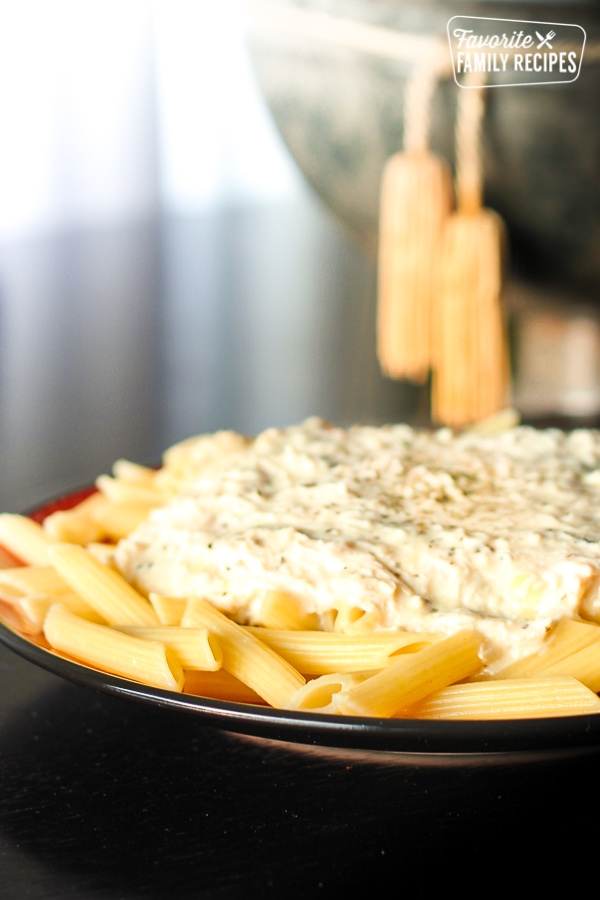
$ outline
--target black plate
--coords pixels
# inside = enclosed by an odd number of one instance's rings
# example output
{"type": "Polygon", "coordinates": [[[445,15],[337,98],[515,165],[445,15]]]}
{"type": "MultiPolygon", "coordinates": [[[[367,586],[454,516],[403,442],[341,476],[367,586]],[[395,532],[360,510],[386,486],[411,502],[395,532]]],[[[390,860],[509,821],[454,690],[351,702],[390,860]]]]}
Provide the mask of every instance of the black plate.
{"type": "MultiPolygon", "coordinates": [[[[86,687],[160,707],[166,707],[197,716],[199,724],[206,724],[231,732],[275,740],[330,747],[409,753],[443,754],[478,754],[570,750],[600,746],[600,714],[539,719],[478,722],[464,721],[427,721],[408,719],[386,719],[325,715],[307,711],[285,711],[254,705],[221,701],[163,690],[91,669],[46,650],[0,623],[0,640],[12,650],[33,663],[63,678],[86,687]]],[[[47,504],[30,514],[39,522],[51,511],[69,508],[91,492],[87,488],[47,504]]]]}
{"type": "Polygon", "coordinates": [[[309,712],[291,712],[253,705],[220,701],[158,689],[94,670],[58,656],[33,643],[0,623],[0,640],[10,648],[30,661],[59,676],[86,687],[161,707],[169,707],[198,717],[199,722],[229,731],[268,739],[332,747],[412,753],[452,753],[471,754],[573,749],[600,745],[600,715],[578,716],[542,719],[480,722],[424,721],[405,719],[382,719],[326,715],[309,712]]]}

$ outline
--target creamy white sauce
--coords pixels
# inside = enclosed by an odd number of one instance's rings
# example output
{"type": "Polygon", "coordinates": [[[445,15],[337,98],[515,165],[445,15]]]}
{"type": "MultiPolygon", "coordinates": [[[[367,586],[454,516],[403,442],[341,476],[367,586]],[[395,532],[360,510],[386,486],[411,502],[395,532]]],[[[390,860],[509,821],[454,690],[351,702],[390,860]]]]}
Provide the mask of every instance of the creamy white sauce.
{"type": "Polygon", "coordinates": [[[158,509],[117,548],[116,561],[123,574],[143,591],[179,596],[204,596],[240,621],[261,624],[261,606],[266,589],[274,588],[288,593],[330,628],[334,612],[346,603],[370,613],[374,628],[451,631],[473,626],[487,639],[486,661],[493,670],[537,648],[551,622],[562,616],[600,615],[600,432],[546,430],[518,427],[497,433],[414,430],[406,425],[341,429],[314,418],[299,425],[264,432],[251,442],[222,434],[201,439],[203,449],[196,470],[188,455],[183,489],[167,505],[158,509]]]}

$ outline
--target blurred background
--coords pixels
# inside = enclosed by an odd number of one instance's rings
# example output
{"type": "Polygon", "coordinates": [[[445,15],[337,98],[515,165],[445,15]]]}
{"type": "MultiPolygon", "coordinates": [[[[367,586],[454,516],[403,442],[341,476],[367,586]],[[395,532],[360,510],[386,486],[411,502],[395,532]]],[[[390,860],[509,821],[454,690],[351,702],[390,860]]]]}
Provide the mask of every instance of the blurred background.
{"type": "MultiPolygon", "coordinates": [[[[376,273],[373,242],[373,214],[381,163],[401,143],[401,81],[405,74],[397,60],[360,46],[368,30],[349,43],[311,41],[274,15],[276,5],[342,17],[377,28],[443,32],[452,3],[359,2],[245,4],[242,0],[52,0],[0,1],[0,510],[20,511],[91,480],[120,456],[153,463],[166,446],[191,434],[230,427],[250,434],[317,414],[338,422],[427,421],[427,391],[381,377],[375,351],[376,273]]],[[[542,143],[501,141],[491,146],[490,195],[502,214],[514,219],[516,274],[510,290],[520,328],[518,358],[522,409],[530,417],[558,414],[594,422],[600,410],[599,346],[597,317],[599,145],[597,115],[598,68],[590,64],[582,74],[579,94],[567,86],[536,88],[497,92],[489,112],[492,131],[531,134],[536,120],[542,143]],[[519,218],[519,159],[539,173],[535,193],[546,205],[525,204],[528,214],[548,224],[555,209],[560,225],[539,233],[533,220],[519,218]],[[554,128],[541,118],[545,103],[558,104],[563,125],[554,128]],[[564,183],[553,208],[548,188],[568,172],[580,181],[564,183]],[[513,175],[514,192],[502,190],[502,171],[513,175]]],[[[445,148],[444,119],[452,108],[454,86],[447,83],[438,96],[434,139],[445,148]]],[[[594,28],[594,8],[583,3],[581,13],[594,28]]]]}

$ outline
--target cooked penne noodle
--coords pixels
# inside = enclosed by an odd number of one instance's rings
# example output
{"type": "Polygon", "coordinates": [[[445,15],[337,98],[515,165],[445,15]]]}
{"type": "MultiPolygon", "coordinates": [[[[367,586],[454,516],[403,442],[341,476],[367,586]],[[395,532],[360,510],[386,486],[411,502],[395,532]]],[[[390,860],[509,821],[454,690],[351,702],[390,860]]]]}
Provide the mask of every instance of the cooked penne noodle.
{"type": "Polygon", "coordinates": [[[133,504],[121,506],[107,502],[94,510],[94,519],[102,531],[104,537],[116,542],[129,534],[147,517],[150,507],[145,504],[133,504]]]}
{"type": "Polygon", "coordinates": [[[1,513],[0,518],[0,543],[16,558],[26,564],[43,566],[48,564],[47,550],[53,541],[45,534],[43,527],[32,519],[24,515],[8,513],[1,513]]]}
{"type": "Polygon", "coordinates": [[[206,601],[199,599],[190,599],[181,624],[185,627],[206,627],[216,638],[221,646],[223,654],[223,667],[242,682],[250,687],[272,706],[284,708],[295,691],[306,682],[304,677],[285,660],[248,630],[234,622],[206,601]]]}
{"type": "Polygon", "coordinates": [[[74,593],[69,585],[61,578],[52,566],[20,566],[10,569],[0,570],[0,600],[14,607],[16,615],[23,615],[23,626],[29,635],[41,633],[45,616],[50,606],[58,600],[74,612],[93,621],[105,622],[79,595],[74,593]]]}
{"type": "Polygon", "coordinates": [[[600,699],[595,693],[573,677],[547,675],[527,678],[516,678],[503,681],[473,682],[452,685],[431,694],[420,703],[410,708],[406,714],[419,719],[463,719],[467,720],[539,718],[600,713],[600,699]]]}
{"type": "Polygon", "coordinates": [[[49,559],[63,579],[111,625],[159,625],[158,618],[150,603],[141,595],[117,572],[99,561],[86,549],[80,546],[63,543],[57,543],[52,546],[48,552],[49,559]]]}
{"type": "Polygon", "coordinates": [[[42,634],[45,616],[51,606],[58,601],[71,611],[91,621],[106,624],[105,620],[93,610],[88,603],[71,589],[51,566],[20,566],[0,571],[0,600],[4,617],[16,622],[16,626],[30,637],[42,634]]]}
{"type": "Polygon", "coordinates": [[[576,678],[594,692],[600,691],[600,642],[596,641],[548,667],[543,670],[545,675],[569,675],[576,678]]]}
{"type": "Polygon", "coordinates": [[[445,636],[431,633],[412,633],[408,632],[390,633],[347,634],[335,632],[313,631],[294,631],[248,626],[244,627],[274,649],[304,675],[321,675],[330,673],[357,672],[382,669],[394,662],[397,653],[412,653],[445,636]]]}
{"type": "Polygon", "coordinates": [[[491,676],[486,676],[486,679],[495,680],[531,676],[549,671],[553,666],[582,649],[596,642],[600,642],[600,627],[594,624],[565,618],[558,621],[549,633],[538,652],[518,660],[491,676]]]}
{"type": "Polygon", "coordinates": [[[372,633],[373,629],[377,626],[377,614],[373,611],[366,611],[361,608],[352,606],[348,604],[340,604],[339,608],[336,610],[335,619],[333,626],[333,630],[337,632],[356,634],[354,633],[372,633]]]}
{"type": "Polygon", "coordinates": [[[260,609],[260,617],[263,624],[268,628],[298,630],[316,628],[318,624],[318,619],[316,615],[304,613],[298,601],[290,595],[278,590],[269,590],[265,592],[260,609]]]}
{"type": "Polygon", "coordinates": [[[291,710],[317,710],[323,713],[335,714],[339,712],[335,697],[342,691],[348,691],[366,679],[357,673],[345,673],[325,674],[310,680],[291,697],[287,708],[291,710]]]}
{"type": "Polygon", "coordinates": [[[223,701],[262,705],[266,705],[266,701],[250,688],[226,670],[222,668],[217,671],[212,672],[197,670],[184,670],[185,679],[183,689],[184,693],[223,701]]]}
{"type": "Polygon", "coordinates": [[[23,597],[23,592],[9,584],[4,584],[0,583],[0,601],[10,604],[15,603],[21,598],[23,597]]]}
{"type": "Polygon", "coordinates": [[[30,639],[34,639],[36,634],[39,633],[37,626],[32,626],[25,614],[19,607],[18,600],[13,600],[7,601],[0,595],[0,622],[30,639]]]}
{"type": "MultiPolygon", "coordinates": [[[[44,531],[54,541],[85,545],[106,540],[116,541],[130,533],[148,514],[155,504],[144,502],[117,503],[100,492],[96,492],[71,509],[57,511],[47,516],[43,524],[44,531]]],[[[136,485],[133,490],[139,490],[136,485]]]]}
{"type": "Polygon", "coordinates": [[[68,589],[53,594],[48,592],[44,593],[25,592],[15,587],[0,584],[0,601],[4,615],[10,619],[18,622],[18,628],[29,636],[41,634],[46,614],[51,606],[56,602],[60,602],[67,608],[84,618],[106,624],[104,620],[80,597],[68,589]]]}
{"type": "Polygon", "coordinates": [[[44,635],[51,647],[91,666],[113,674],[172,691],[181,691],[184,683],[183,670],[174,653],[159,641],[149,641],[119,632],[112,628],[87,621],[76,616],[60,604],[55,604],[50,609],[44,622],[44,635]]]}
{"type": "Polygon", "coordinates": [[[399,710],[409,707],[434,691],[474,674],[483,666],[479,655],[482,645],[481,639],[473,632],[464,630],[433,643],[414,653],[401,656],[386,668],[347,690],[340,691],[335,697],[340,713],[351,715],[390,717],[399,710]]]}
{"type": "Polygon", "coordinates": [[[14,556],[7,551],[4,547],[0,545],[0,571],[6,568],[10,568],[14,567],[17,561],[14,556]]]}
{"type": "Polygon", "coordinates": [[[74,614],[86,620],[100,624],[106,624],[105,620],[84,600],[75,593],[61,593],[55,597],[47,596],[28,596],[22,597],[15,601],[15,605],[25,618],[32,634],[42,634],[46,616],[49,610],[57,601],[74,614]]]}
{"type": "Polygon", "coordinates": [[[209,469],[221,465],[224,460],[234,457],[239,451],[250,444],[250,439],[234,431],[223,431],[213,435],[201,435],[188,438],[173,445],[165,450],[162,457],[163,466],[156,473],[156,484],[166,495],[171,496],[178,492],[187,481],[200,470],[209,469]]]}
{"type": "Polygon", "coordinates": [[[118,506],[122,505],[145,506],[149,509],[164,502],[164,495],[157,489],[151,485],[137,483],[133,481],[128,481],[106,475],[101,475],[96,480],[96,486],[102,495],[108,500],[118,506]]]}
{"type": "Polygon", "coordinates": [[[160,641],[173,651],[184,669],[191,670],[218,671],[222,665],[223,655],[219,644],[206,628],[184,628],[176,626],[161,625],[152,627],[134,626],[121,626],[117,630],[124,633],[148,640],[160,641]]]}
{"type": "Polygon", "coordinates": [[[0,587],[7,585],[12,587],[23,594],[50,594],[55,595],[70,592],[71,588],[60,576],[51,565],[44,566],[21,566],[8,569],[0,570],[0,587]]]}
{"type": "Polygon", "coordinates": [[[156,613],[159,620],[162,625],[169,625],[178,626],[180,625],[187,606],[187,602],[186,598],[172,597],[150,593],[149,600],[156,613]]]}
{"type": "Polygon", "coordinates": [[[126,459],[119,459],[114,462],[112,469],[113,474],[116,479],[133,484],[144,485],[150,487],[154,486],[157,470],[126,459]]]}
{"type": "Polygon", "coordinates": [[[58,510],[46,517],[43,524],[44,531],[52,540],[86,545],[91,542],[101,540],[105,535],[102,527],[95,517],[96,512],[106,506],[106,499],[96,492],[85,499],[70,510],[58,510]]]}

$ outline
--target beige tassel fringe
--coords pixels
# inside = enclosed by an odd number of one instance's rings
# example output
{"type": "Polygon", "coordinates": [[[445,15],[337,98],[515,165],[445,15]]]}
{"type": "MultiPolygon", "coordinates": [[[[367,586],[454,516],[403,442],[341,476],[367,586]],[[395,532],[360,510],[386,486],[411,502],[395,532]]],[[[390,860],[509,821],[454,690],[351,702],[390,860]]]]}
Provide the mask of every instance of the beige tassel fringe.
{"type": "Polygon", "coordinates": [[[481,88],[464,88],[459,93],[459,109],[457,125],[457,184],[458,210],[447,222],[441,247],[439,284],[434,315],[434,355],[432,415],[436,422],[456,427],[468,425],[495,414],[509,405],[509,361],[505,319],[501,297],[506,246],[504,225],[497,213],[481,207],[481,183],[479,157],[479,130],[483,109],[483,92],[481,88]]]}
{"type": "Polygon", "coordinates": [[[432,261],[438,254],[444,225],[452,209],[452,178],[446,162],[433,154],[426,148],[428,108],[435,81],[435,73],[429,69],[417,72],[407,85],[406,98],[404,152],[395,153],[385,164],[381,185],[378,278],[377,350],[382,371],[389,377],[423,382],[427,379],[432,361],[432,309],[435,275],[432,261]]]}
{"type": "Polygon", "coordinates": [[[458,210],[452,214],[452,179],[446,163],[427,149],[429,107],[437,76],[435,66],[423,67],[408,81],[405,96],[405,148],[386,162],[381,183],[378,282],[377,352],[383,373],[392,378],[424,382],[432,369],[432,418],[436,423],[458,427],[472,425],[510,406],[510,370],[505,318],[501,298],[506,245],[504,224],[497,214],[481,206],[482,186],[480,135],[485,96],[480,82],[459,90],[456,130],[456,186],[458,210]]]}
{"type": "Polygon", "coordinates": [[[502,281],[504,232],[502,220],[491,210],[482,209],[473,213],[456,212],[447,224],[441,249],[440,287],[434,324],[436,352],[433,383],[432,416],[436,422],[456,427],[472,424],[505,408],[508,403],[508,363],[503,312],[499,301],[502,281]]]}

